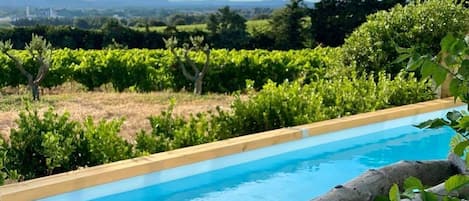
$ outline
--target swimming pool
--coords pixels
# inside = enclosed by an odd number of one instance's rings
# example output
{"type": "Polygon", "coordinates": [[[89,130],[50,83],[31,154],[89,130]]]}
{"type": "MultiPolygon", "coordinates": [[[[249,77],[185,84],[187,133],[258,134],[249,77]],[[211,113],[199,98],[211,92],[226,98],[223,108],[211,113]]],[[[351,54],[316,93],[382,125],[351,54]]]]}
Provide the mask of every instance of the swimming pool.
{"type": "Polygon", "coordinates": [[[418,160],[441,159],[447,156],[449,139],[454,133],[449,127],[436,130],[420,130],[410,125],[420,122],[429,118],[440,117],[449,110],[467,108],[464,106],[447,109],[348,129],[312,137],[306,137],[302,140],[289,142],[247,152],[236,154],[152,173],[98,186],[83,189],[43,199],[44,201],[67,200],[224,200],[309,200],[327,191],[333,186],[343,183],[370,168],[375,168],[402,160],[418,160]]]}
{"type": "Polygon", "coordinates": [[[370,168],[375,168],[402,160],[416,160],[439,159],[445,158],[448,152],[448,142],[453,133],[451,129],[416,131],[413,127],[406,126],[364,136],[291,152],[226,168],[211,172],[144,188],[96,199],[97,201],[132,200],[172,200],[177,201],[181,200],[234,201],[250,201],[267,200],[271,201],[284,200],[309,200],[314,197],[325,193],[334,186],[345,182],[360,174],[370,168]],[[373,135],[387,135],[388,138],[377,138],[373,135]],[[430,152],[427,147],[433,147],[430,152]]]}

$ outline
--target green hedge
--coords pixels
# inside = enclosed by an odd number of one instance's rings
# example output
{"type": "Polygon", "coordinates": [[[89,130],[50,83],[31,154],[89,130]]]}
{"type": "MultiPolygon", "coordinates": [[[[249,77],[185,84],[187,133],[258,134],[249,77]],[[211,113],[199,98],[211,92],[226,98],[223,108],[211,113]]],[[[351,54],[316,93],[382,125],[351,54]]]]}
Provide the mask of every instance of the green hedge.
{"type": "Polygon", "coordinates": [[[383,70],[391,73],[396,74],[406,65],[403,62],[399,63],[393,63],[399,55],[396,51],[397,47],[415,47],[423,54],[429,53],[434,56],[439,50],[439,42],[447,33],[452,32],[456,34],[465,34],[469,29],[469,9],[465,8],[461,5],[456,5],[453,0],[430,0],[422,3],[411,3],[404,7],[399,5],[387,11],[381,11],[368,17],[367,21],[354,31],[345,41],[343,46],[344,52],[344,57],[346,65],[356,65],[358,69],[370,72],[372,71],[377,72],[383,70]]]}
{"type": "MultiPolygon", "coordinates": [[[[77,50],[63,49],[54,51],[52,65],[49,72],[41,86],[52,87],[60,85],[67,81],[72,80],[82,84],[90,90],[110,82],[116,91],[122,91],[131,87],[138,91],[151,91],[169,89],[179,90],[183,88],[192,88],[192,83],[185,79],[175,63],[175,58],[168,50],[142,50],[138,49],[124,50],[77,50]]],[[[230,51],[221,49],[212,51],[212,57],[209,72],[205,79],[204,86],[205,91],[214,92],[232,92],[245,88],[245,79],[254,80],[258,89],[269,79],[279,83],[287,79],[294,80],[300,77],[312,78],[330,73],[339,68],[340,64],[340,55],[335,49],[327,48],[319,48],[311,50],[284,51],[250,50],[230,51]]],[[[13,62],[4,55],[0,55],[0,86],[15,86],[26,83],[25,79],[14,66],[13,62]]],[[[36,67],[29,56],[23,51],[13,52],[25,61],[25,68],[33,72],[36,67]]],[[[194,54],[197,65],[203,65],[203,55],[194,54]]]]}
{"type": "Polygon", "coordinates": [[[4,156],[3,171],[7,173],[3,175],[11,177],[11,170],[22,176],[13,179],[30,179],[72,170],[82,167],[93,166],[134,157],[133,145],[129,143],[118,135],[123,121],[121,120],[102,121],[95,123],[92,118],[88,118],[82,123],[71,120],[69,113],[59,114],[55,113],[51,108],[40,116],[36,110],[28,110],[21,112],[18,121],[17,119],[18,128],[11,130],[9,143],[2,143],[0,147],[1,160],[4,156]]]}
{"type": "Polygon", "coordinates": [[[244,100],[239,97],[232,103],[230,110],[226,111],[218,111],[194,115],[187,119],[173,115],[171,107],[159,116],[150,117],[151,126],[155,129],[150,133],[140,133],[137,138],[139,152],[152,153],[223,139],[284,127],[292,126],[361,113],[401,105],[414,103],[433,99],[434,95],[429,83],[425,81],[418,81],[412,74],[400,73],[393,79],[384,73],[380,73],[376,76],[372,75],[365,75],[357,76],[353,74],[348,76],[336,77],[331,79],[314,81],[308,84],[304,84],[300,81],[286,82],[279,84],[269,81],[263,87],[261,91],[250,94],[248,99],[244,100]]]}

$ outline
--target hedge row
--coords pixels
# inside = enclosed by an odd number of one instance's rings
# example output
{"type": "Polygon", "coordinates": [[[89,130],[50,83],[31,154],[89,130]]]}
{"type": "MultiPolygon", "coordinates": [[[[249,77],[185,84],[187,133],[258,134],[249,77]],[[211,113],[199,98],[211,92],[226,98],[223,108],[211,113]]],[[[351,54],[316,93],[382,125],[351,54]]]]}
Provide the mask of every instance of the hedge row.
{"type": "MultiPolygon", "coordinates": [[[[149,117],[153,131],[142,131],[136,135],[136,144],[130,144],[118,135],[123,120],[103,121],[95,122],[90,118],[81,123],[69,119],[69,114],[57,114],[50,110],[41,115],[32,110],[21,113],[18,122],[18,128],[12,129],[9,142],[0,140],[0,183],[5,179],[21,180],[33,178],[106,163],[138,156],[180,148],[278,128],[302,124],[391,107],[397,105],[409,104],[432,99],[433,93],[428,83],[424,81],[418,81],[412,75],[400,74],[393,79],[381,72],[378,76],[351,75],[322,80],[313,81],[305,85],[301,80],[279,84],[269,81],[260,92],[250,93],[248,101],[238,97],[227,111],[218,110],[213,112],[199,113],[186,118],[172,114],[172,106],[157,116],[149,117]]],[[[249,93],[253,88],[248,88],[249,93]]]]}
{"type": "MultiPolygon", "coordinates": [[[[54,51],[52,65],[48,74],[42,84],[43,87],[55,87],[72,80],[82,84],[90,90],[110,82],[116,91],[122,91],[128,88],[133,88],[138,91],[150,91],[168,89],[192,88],[192,83],[185,79],[181,71],[175,64],[176,60],[168,50],[142,50],[138,49],[124,50],[78,50],[63,49],[54,51]]],[[[334,73],[331,69],[340,66],[336,50],[328,48],[319,48],[312,50],[284,51],[250,50],[230,51],[222,49],[212,51],[210,69],[205,79],[204,90],[212,92],[231,92],[245,88],[245,79],[254,80],[258,89],[270,79],[276,82],[282,82],[287,79],[292,80],[302,77],[312,78],[326,75],[326,66],[328,73],[334,73]]],[[[26,83],[25,79],[14,66],[14,62],[4,55],[0,55],[0,87],[9,86],[15,86],[26,83]]],[[[25,68],[35,73],[35,65],[25,51],[14,52],[24,61],[25,68]]],[[[203,55],[192,55],[198,65],[203,65],[203,55]]]]}

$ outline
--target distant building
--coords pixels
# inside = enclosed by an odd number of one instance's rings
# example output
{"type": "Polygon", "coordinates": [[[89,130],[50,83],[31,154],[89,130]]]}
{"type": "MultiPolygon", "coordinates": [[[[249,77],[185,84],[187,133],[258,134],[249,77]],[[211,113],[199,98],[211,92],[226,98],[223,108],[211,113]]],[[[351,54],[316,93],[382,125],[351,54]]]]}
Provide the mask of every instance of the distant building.
{"type": "Polygon", "coordinates": [[[26,8],[26,18],[30,20],[34,18],[57,18],[61,16],[58,16],[56,11],[52,8],[37,9],[31,10],[31,9],[28,5],[26,8]]]}
{"type": "Polygon", "coordinates": [[[26,8],[26,18],[30,20],[32,19],[32,17],[30,13],[30,8],[28,5],[26,8]]]}
{"type": "Polygon", "coordinates": [[[59,17],[55,11],[56,10],[54,10],[51,8],[49,8],[49,17],[51,18],[55,18],[59,17]]]}

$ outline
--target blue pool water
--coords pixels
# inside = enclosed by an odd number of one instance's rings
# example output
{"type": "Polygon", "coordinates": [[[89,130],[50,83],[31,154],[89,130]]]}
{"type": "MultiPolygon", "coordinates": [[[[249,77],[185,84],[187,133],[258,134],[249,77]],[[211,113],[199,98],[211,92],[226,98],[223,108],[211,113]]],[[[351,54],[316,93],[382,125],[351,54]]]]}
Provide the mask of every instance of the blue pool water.
{"type": "Polygon", "coordinates": [[[448,109],[421,114],[333,132],[312,137],[306,137],[302,139],[205,161],[151,173],[74,191],[41,199],[38,201],[86,201],[90,200],[101,201],[233,201],[279,201],[283,200],[304,201],[309,200],[326,192],[336,185],[344,183],[371,168],[377,168],[403,160],[420,160],[443,159],[447,157],[449,140],[455,134],[451,128],[443,128],[435,130],[422,130],[410,125],[425,121],[432,118],[443,117],[448,111],[457,110],[466,110],[467,106],[461,106],[448,109]]]}
{"type": "Polygon", "coordinates": [[[294,200],[308,200],[326,192],[334,186],[345,182],[371,168],[376,168],[402,160],[418,160],[441,159],[446,157],[449,149],[448,145],[450,138],[455,133],[449,127],[436,130],[420,130],[411,126],[404,126],[362,136],[312,147],[282,154],[189,177],[173,181],[95,199],[99,201],[135,200],[148,201],[152,200],[167,201],[181,201],[185,200],[202,201],[225,201],[294,200]]]}

